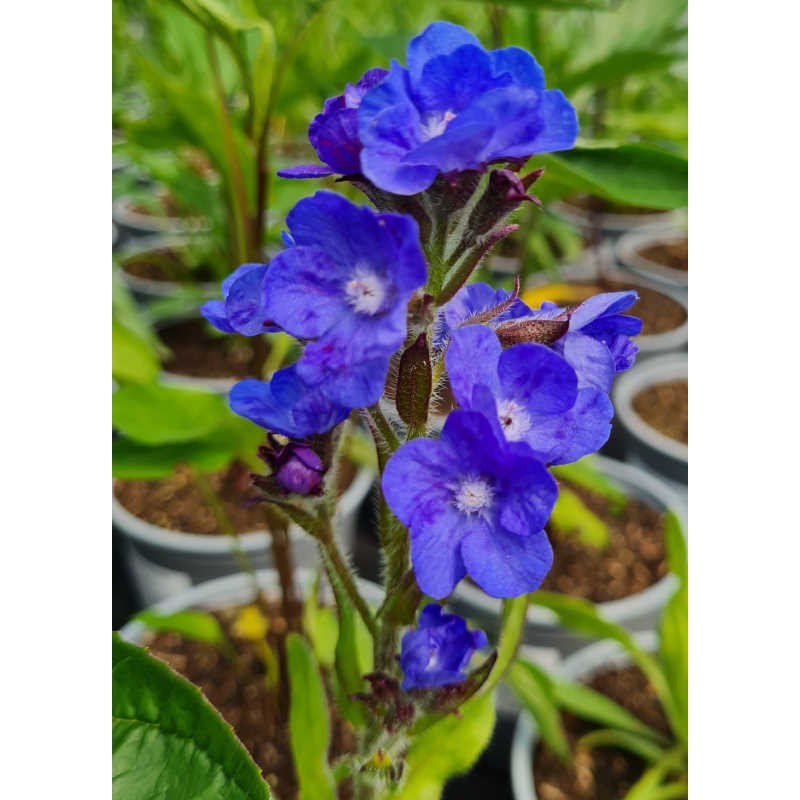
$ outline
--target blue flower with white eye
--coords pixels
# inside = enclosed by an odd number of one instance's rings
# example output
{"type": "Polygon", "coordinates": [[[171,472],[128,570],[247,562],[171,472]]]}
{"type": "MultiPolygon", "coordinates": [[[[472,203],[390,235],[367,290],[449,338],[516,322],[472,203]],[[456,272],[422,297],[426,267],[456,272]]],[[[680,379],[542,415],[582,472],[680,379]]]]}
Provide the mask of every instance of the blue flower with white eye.
{"type": "Polygon", "coordinates": [[[569,463],[598,450],[607,440],[610,432],[613,407],[606,393],[591,387],[580,388],[576,372],[563,357],[543,344],[521,343],[504,350],[493,330],[483,325],[469,325],[454,331],[446,356],[446,366],[453,394],[462,408],[479,411],[489,419],[496,420],[506,441],[525,442],[545,464],[569,463]]]}
{"type": "Polygon", "coordinates": [[[485,168],[488,163],[506,160],[525,160],[532,155],[572,148],[578,133],[577,113],[560,90],[546,90],[543,70],[529,53],[517,47],[487,51],[472,33],[449,22],[434,22],[410,42],[407,52],[407,69],[393,60],[388,75],[362,97],[357,114],[361,153],[361,173],[381,189],[402,196],[427,190],[438,174],[485,168]]]}
{"type": "Polygon", "coordinates": [[[536,590],[552,565],[552,550],[544,530],[557,496],[557,483],[526,443],[506,441],[496,422],[474,411],[458,410],[449,413],[439,439],[421,438],[404,443],[387,462],[382,479],[382,490],[391,509],[409,530],[412,565],[421,591],[438,600],[450,594],[458,582],[467,574],[492,597],[514,597],[536,590]]]}
{"type": "Polygon", "coordinates": [[[462,682],[467,676],[465,671],[474,652],[487,645],[487,638],[483,630],[468,630],[466,621],[458,615],[444,613],[439,604],[428,604],[420,613],[417,627],[406,632],[401,641],[401,651],[399,659],[403,674],[401,687],[404,691],[450,685],[462,682]]]}

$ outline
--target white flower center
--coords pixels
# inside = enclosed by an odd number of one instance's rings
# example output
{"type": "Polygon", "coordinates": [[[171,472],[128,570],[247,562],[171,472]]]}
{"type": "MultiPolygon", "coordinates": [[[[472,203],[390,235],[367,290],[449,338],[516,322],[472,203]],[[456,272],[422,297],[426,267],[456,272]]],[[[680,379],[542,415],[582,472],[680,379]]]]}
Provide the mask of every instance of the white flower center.
{"type": "Polygon", "coordinates": [[[345,284],[345,291],[348,302],[352,305],[356,312],[373,316],[379,311],[384,301],[386,294],[385,286],[379,277],[363,267],[357,267],[352,278],[345,284]]]}
{"type": "Polygon", "coordinates": [[[448,125],[457,116],[451,110],[447,110],[441,115],[435,112],[429,113],[425,118],[422,125],[422,137],[424,141],[441,136],[445,131],[448,125]]]}
{"type": "Polygon", "coordinates": [[[523,407],[519,406],[515,400],[504,400],[499,403],[498,412],[498,417],[504,432],[505,436],[508,441],[519,441],[525,438],[531,428],[531,421],[530,417],[523,407]]]}
{"type": "Polygon", "coordinates": [[[486,480],[479,478],[465,478],[457,486],[454,499],[456,507],[462,512],[470,515],[486,511],[491,506],[493,499],[493,490],[486,480]]]}

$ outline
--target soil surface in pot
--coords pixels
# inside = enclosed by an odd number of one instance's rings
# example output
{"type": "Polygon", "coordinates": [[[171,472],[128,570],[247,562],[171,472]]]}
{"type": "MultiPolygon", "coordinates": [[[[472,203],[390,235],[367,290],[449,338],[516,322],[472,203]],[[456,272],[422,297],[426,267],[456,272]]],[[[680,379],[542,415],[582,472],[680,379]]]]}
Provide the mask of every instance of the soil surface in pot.
{"type": "MultiPolygon", "coordinates": [[[[212,535],[224,535],[213,509],[189,467],[179,466],[171,476],[155,480],[139,480],[117,479],[114,484],[114,493],[118,501],[130,512],[142,520],[169,530],[212,535]]],[[[225,514],[238,534],[267,529],[263,503],[249,504],[247,498],[255,498],[259,495],[250,485],[250,469],[242,462],[236,462],[225,470],[206,476],[209,485],[219,498],[225,514]]],[[[345,460],[339,470],[340,492],[348,487],[357,470],[345,460]]]]}
{"type": "Polygon", "coordinates": [[[617,600],[643,591],[667,574],[664,543],[664,523],[662,513],[634,498],[628,497],[623,508],[619,508],[610,498],[559,478],[559,483],[577,494],[585,505],[607,525],[610,533],[608,546],[603,550],[581,542],[576,534],[556,531],[550,522],[546,528],[554,553],[553,565],[542,585],[544,589],[586,599],[596,603],[617,600]]]}
{"type": "Polygon", "coordinates": [[[210,378],[230,378],[241,379],[249,377],[263,378],[263,367],[269,352],[269,345],[262,336],[247,337],[236,335],[215,335],[209,330],[208,323],[201,319],[191,319],[159,328],[159,337],[172,353],[164,361],[164,368],[169,372],[193,377],[210,378]]]}
{"type": "Polygon", "coordinates": [[[166,249],[135,254],[122,261],[121,266],[123,271],[135,277],[163,282],[189,283],[206,282],[213,282],[217,280],[214,266],[201,260],[197,263],[188,263],[186,256],[176,249],[166,249]]]}
{"type": "Polygon", "coordinates": [[[683,271],[688,271],[688,240],[685,239],[671,241],[658,243],[642,249],[638,251],[639,255],[649,260],[673,269],[683,271]]]}
{"type": "Polygon", "coordinates": [[[688,444],[688,380],[681,379],[657,383],[642,390],[633,397],[633,408],[642,419],[661,433],[684,444],[688,444]]]}
{"type": "MultiPolygon", "coordinates": [[[[281,800],[294,800],[298,794],[297,779],[291,754],[288,727],[288,696],[285,683],[280,690],[268,690],[266,680],[268,672],[257,643],[236,635],[237,608],[213,612],[235,651],[234,659],[225,658],[213,645],[187,639],[177,633],[163,632],[155,634],[147,641],[151,654],[159,658],[202,690],[205,696],[231,726],[262,771],[262,775],[281,800]]],[[[268,619],[267,643],[274,653],[280,654],[280,675],[286,675],[285,638],[290,628],[300,630],[301,608],[293,609],[292,620],[287,620],[277,602],[266,602],[263,610],[268,619]]],[[[331,760],[355,749],[355,736],[350,724],[331,711],[331,760]]],[[[351,787],[343,783],[340,793],[342,800],[351,796],[351,787]]]]}
{"type": "MultiPolygon", "coordinates": [[[[577,750],[576,743],[579,738],[599,726],[565,713],[562,717],[572,756],[571,763],[565,764],[541,742],[534,751],[533,766],[534,781],[539,800],[622,800],[635,782],[640,778],[646,766],[644,761],[623,750],[612,748],[599,748],[589,751],[577,750]]],[[[590,687],[614,700],[642,721],[665,735],[670,736],[669,726],[654,690],[637,666],[605,670],[588,682],[590,687]]]]}

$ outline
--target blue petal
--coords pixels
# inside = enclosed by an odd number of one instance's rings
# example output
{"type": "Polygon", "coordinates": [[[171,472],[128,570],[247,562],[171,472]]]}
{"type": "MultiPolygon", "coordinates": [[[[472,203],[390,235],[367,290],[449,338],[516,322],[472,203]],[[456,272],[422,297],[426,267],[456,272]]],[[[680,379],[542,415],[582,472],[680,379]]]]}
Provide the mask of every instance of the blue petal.
{"type": "Polygon", "coordinates": [[[346,175],[360,173],[359,155],[361,150],[361,145],[358,135],[358,123],[356,108],[345,108],[337,111],[317,115],[309,127],[309,139],[319,158],[335,172],[346,175]]]}
{"type": "Polygon", "coordinates": [[[447,506],[433,521],[422,529],[411,535],[410,540],[411,559],[418,585],[423,592],[432,598],[441,599],[448,596],[467,572],[460,553],[461,536],[467,531],[476,529],[481,526],[480,520],[467,520],[451,506],[447,506]]]}
{"type": "Polygon", "coordinates": [[[513,46],[489,52],[494,74],[499,75],[507,72],[514,78],[514,82],[541,92],[545,87],[544,71],[531,54],[521,48],[513,46]]]}
{"type": "Polygon", "coordinates": [[[228,321],[225,309],[225,302],[221,300],[210,300],[203,304],[200,309],[200,313],[215,327],[222,332],[231,334],[236,332],[228,321]]]}
{"type": "Polygon", "coordinates": [[[437,21],[427,26],[423,32],[410,41],[407,50],[407,58],[408,68],[413,81],[418,80],[427,62],[435,56],[449,53],[466,44],[483,49],[479,40],[471,33],[462,27],[449,22],[437,21]]]}
{"type": "Polygon", "coordinates": [[[348,312],[343,288],[344,277],[338,264],[330,259],[329,254],[318,247],[296,246],[283,251],[274,258],[264,283],[266,301],[264,310],[267,317],[275,322],[291,335],[301,338],[311,338],[320,337],[348,312]]]}
{"type": "Polygon", "coordinates": [[[540,586],[552,565],[553,555],[551,546],[544,531],[540,530],[524,536],[485,531],[476,531],[467,536],[462,543],[461,551],[469,576],[490,596],[503,598],[520,596],[536,590],[540,586]]]}
{"type": "Polygon", "coordinates": [[[266,275],[270,269],[267,265],[256,265],[255,269],[250,269],[230,285],[225,304],[226,313],[229,321],[234,330],[245,336],[254,336],[269,330],[276,330],[275,326],[265,326],[265,322],[270,320],[265,308],[264,285],[266,275]]]}
{"type": "Polygon", "coordinates": [[[619,292],[603,293],[590,297],[574,309],[570,317],[570,331],[579,330],[599,318],[613,314],[618,314],[630,308],[638,299],[637,293],[632,290],[619,292]]]}
{"type": "Polygon", "coordinates": [[[606,393],[610,391],[615,372],[614,358],[605,344],[581,333],[573,333],[569,332],[556,343],[566,360],[575,370],[578,377],[578,388],[592,387],[606,393]]]}
{"type": "Polygon", "coordinates": [[[497,371],[498,362],[503,352],[502,347],[494,331],[483,325],[472,324],[453,331],[445,359],[446,367],[451,388],[458,403],[469,408],[472,401],[474,387],[478,384],[486,385],[495,395],[500,389],[497,371]]]}
{"type": "Polygon", "coordinates": [[[288,179],[310,179],[326,177],[334,174],[334,170],[325,165],[309,164],[307,165],[299,165],[278,170],[276,174],[280,177],[288,179]]]}
{"type": "Polygon", "coordinates": [[[574,404],[577,393],[578,380],[575,371],[564,359],[544,345],[532,343],[522,343],[505,350],[499,360],[497,368],[502,395],[502,399],[512,399],[520,401],[531,414],[550,414],[566,411],[574,404]]]}

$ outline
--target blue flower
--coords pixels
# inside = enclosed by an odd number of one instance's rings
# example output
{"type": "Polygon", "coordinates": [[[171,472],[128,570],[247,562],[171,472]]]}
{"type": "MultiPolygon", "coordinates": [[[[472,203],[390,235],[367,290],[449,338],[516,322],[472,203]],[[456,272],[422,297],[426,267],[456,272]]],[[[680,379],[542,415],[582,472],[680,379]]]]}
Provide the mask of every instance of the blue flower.
{"type": "Polygon", "coordinates": [[[255,263],[247,263],[240,266],[223,281],[221,287],[223,299],[207,301],[200,309],[201,313],[210,323],[223,332],[252,336],[267,332],[274,332],[278,330],[270,321],[265,312],[264,280],[270,265],[255,263]]]}
{"type": "Polygon", "coordinates": [[[447,22],[435,22],[409,43],[406,69],[393,60],[387,77],[364,95],[357,112],[361,152],[361,172],[380,189],[404,196],[426,190],[438,174],[481,168],[490,161],[523,160],[534,154],[572,148],[579,130],[575,110],[559,90],[546,90],[542,69],[530,54],[516,46],[487,52],[477,38],[463,28],[447,22]]]}
{"type": "Polygon", "coordinates": [[[406,632],[401,641],[400,663],[403,673],[401,688],[405,690],[435,687],[459,683],[467,677],[465,671],[474,652],[487,645],[487,638],[482,630],[468,630],[466,621],[458,615],[444,613],[438,604],[429,604],[420,612],[417,628],[406,632]]]}
{"type": "Polygon", "coordinates": [[[383,494],[395,515],[409,528],[412,563],[421,591],[437,599],[446,597],[466,574],[490,595],[497,597],[514,597],[537,589],[552,564],[552,551],[544,529],[557,496],[557,483],[525,443],[507,441],[499,431],[499,426],[477,412],[457,410],[449,414],[439,439],[419,438],[403,444],[389,460],[382,479],[383,494]]]}
{"type": "Polygon", "coordinates": [[[521,343],[504,350],[494,332],[484,325],[470,325],[454,332],[446,356],[446,366],[453,394],[461,407],[480,412],[497,423],[507,441],[527,443],[538,458],[548,465],[569,463],[599,449],[608,439],[613,408],[607,394],[591,387],[579,388],[576,372],[563,357],[542,344],[521,343]]]}
{"type": "Polygon", "coordinates": [[[328,431],[348,416],[351,410],[333,403],[327,396],[323,387],[306,384],[299,375],[296,364],[275,373],[269,383],[253,379],[246,379],[236,384],[231,390],[229,396],[229,405],[235,413],[270,431],[296,438],[301,438],[314,434],[328,431]]]}
{"type": "Polygon", "coordinates": [[[324,165],[303,165],[278,171],[278,175],[285,178],[312,178],[323,177],[336,173],[343,175],[359,174],[361,172],[360,161],[361,144],[358,136],[357,110],[366,92],[375,86],[389,73],[383,68],[374,68],[367,71],[355,85],[348,84],[343,94],[326,100],[322,113],[316,116],[309,127],[309,139],[324,165]]]}
{"type": "Polygon", "coordinates": [[[264,282],[266,316],[290,334],[309,343],[296,366],[297,377],[309,387],[316,387],[335,406],[352,409],[374,404],[382,393],[391,356],[405,341],[407,308],[411,294],[425,283],[427,271],[418,238],[418,227],[412,218],[395,214],[378,214],[330,192],[320,192],[299,202],[286,217],[293,244],[274,258],[264,282]]]}

